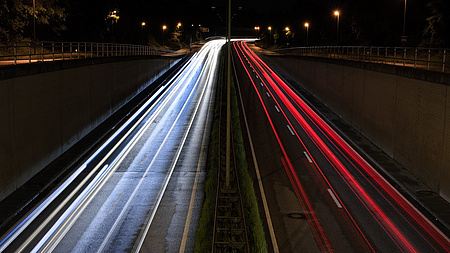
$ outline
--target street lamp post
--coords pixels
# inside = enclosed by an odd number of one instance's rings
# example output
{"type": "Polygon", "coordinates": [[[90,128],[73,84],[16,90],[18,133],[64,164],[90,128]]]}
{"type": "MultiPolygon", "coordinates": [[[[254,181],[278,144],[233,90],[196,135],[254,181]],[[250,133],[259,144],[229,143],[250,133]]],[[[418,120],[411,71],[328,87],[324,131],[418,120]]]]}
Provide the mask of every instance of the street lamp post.
{"type": "Polygon", "coordinates": [[[406,10],[407,0],[405,0],[404,7],[404,11],[403,26],[402,38],[401,39],[402,43],[406,43],[407,42],[406,31],[406,10]]]}
{"type": "Polygon", "coordinates": [[[285,27],[286,35],[286,45],[288,48],[289,44],[289,34],[290,28],[289,27],[285,27]]]}
{"type": "Polygon", "coordinates": [[[232,18],[231,11],[231,0],[229,0],[228,3],[227,31],[227,111],[226,134],[226,188],[229,189],[230,187],[230,180],[231,166],[230,162],[231,156],[231,16],[232,18]]]}
{"type": "Polygon", "coordinates": [[[269,37],[269,44],[271,44],[272,36],[272,28],[270,25],[268,28],[270,36],[269,37]]]}
{"type": "Polygon", "coordinates": [[[36,40],[36,14],[35,10],[36,10],[35,0],[33,0],[33,41],[35,44],[36,40]]]}
{"type": "Polygon", "coordinates": [[[304,25],[306,29],[306,45],[310,44],[308,43],[309,41],[309,24],[307,21],[304,25]]]}
{"type": "Polygon", "coordinates": [[[144,22],[143,21],[141,25],[142,39],[142,44],[144,44],[144,26],[147,24],[144,22]]]}
{"type": "Polygon", "coordinates": [[[259,37],[259,33],[260,27],[259,26],[255,26],[254,29],[255,29],[256,37],[257,39],[259,37]]]}
{"type": "Polygon", "coordinates": [[[334,13],[335,17],[336,15],[337,23],[337,28],[336,41],[337,46],[339,43],[339,26],[340,12],[336,10],[334,13]]]}
{"type": "Polygon", "coordinates": [[[163,48],[165,44],[164,38],[165,40],[164,36],[164,33],[167,28],[166,24],[165,26],[164,24],[162,28],[163,32],[163,48]]]}

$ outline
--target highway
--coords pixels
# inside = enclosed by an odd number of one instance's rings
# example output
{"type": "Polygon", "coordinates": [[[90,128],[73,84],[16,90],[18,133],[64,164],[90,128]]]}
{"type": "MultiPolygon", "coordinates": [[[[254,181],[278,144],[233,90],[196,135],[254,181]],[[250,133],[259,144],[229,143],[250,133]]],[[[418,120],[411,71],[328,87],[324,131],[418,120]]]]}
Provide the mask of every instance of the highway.
{"type": "Polygon", "coordinates": [[[207,43],[186,62],[179,71],[166,83],[160,86],[148,100],[104,143],[69,176],[46,198],[4,235],[0,239],[0,252],[117,252],[134,251],[177,252],[192,251],[194,243],[196,226],[203,201],[203,182],[205,174],[206,153],[212,117],[219,56],[219,52],[225,41],[217,40],[207,43]]]}
{"type": "Polygon", "coordinates": [[[251,158],[247,158],[253,166],[261,209],[263,213],[270,251],[277,252],[448,252],[450,248],[450,240],[387,181],[340,136],[285,82],[264,62],[249,47],[245,41],[235,41],[233,55],[245,129],[247,136],[251,158]]]}

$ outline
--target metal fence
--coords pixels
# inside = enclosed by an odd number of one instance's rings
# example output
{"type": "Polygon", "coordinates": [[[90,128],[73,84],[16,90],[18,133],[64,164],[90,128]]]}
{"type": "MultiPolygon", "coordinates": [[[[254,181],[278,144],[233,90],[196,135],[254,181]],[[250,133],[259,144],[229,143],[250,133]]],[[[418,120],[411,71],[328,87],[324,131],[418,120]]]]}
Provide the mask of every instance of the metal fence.
{"type": "Polygon", "coordinates": [[[410,67],[426,69],[431,71],[450,72],[450,70],[446,69],[447,61],[447,55],[448,49],[424,48],[394,47],[352,46],[322,46],[318,47],[299,47],[275,50],[275,52],[286,55],[297,55],[349,60],[369,62],[384,64],[398,65],[410,67]]]}
{"type": "Polygon", "coordinates": [[[150,55],[163,55],[167,54],[174,55],[179,55],[184,54],[174,51],[165,49],[142,45],[104,43],[82,42],[41,42],[37,43],[15,43],[10,45],[0,44],[0,65],[17,64],[38,62],[62,60],[83,59],[87,58],[121,56],[150,55]]]}

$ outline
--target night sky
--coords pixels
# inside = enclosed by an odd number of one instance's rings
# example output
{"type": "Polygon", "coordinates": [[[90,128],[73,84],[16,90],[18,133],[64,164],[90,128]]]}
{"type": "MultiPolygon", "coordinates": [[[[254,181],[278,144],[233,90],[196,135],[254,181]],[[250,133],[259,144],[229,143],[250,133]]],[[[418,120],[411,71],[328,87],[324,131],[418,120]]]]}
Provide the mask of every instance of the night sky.
{"type": "MultiPolygon", "coordinates": [[[[237,36],[255,36],[254,26],[261,27],[260,34],[263,38],[269,36],[268,26],[274,27],[270,36],[277,34],[283,37],[283,30],[287,25],[292,30],[292,45],[304,45],[306,35],[304,22],[310,22],[309,35],[310,45],[328,45],[336,42],[336,18],[332,12],[337,9],[341,12],[339,34],[341,43],[347,45],[368,45],[391,46],[399,45],[403,27],[403,16],[404,0],[379,0],[375,1],[359,0],[282,0],[272,1],[244,0],[233,0],[233,34],[237,36]]],[[[162,43],[162,25],[168,26],[165,36],[169,39],[178,22],[183,23],[183,37],[184,43],[199,30],[199,25],[209,29],[210,33],[200,33],[201,38],[216,35],[225,35],[227,0],[162,0],[158,1],[138,0],[114,0],[110,1],[96,0],[48,0],[63,5],[66,11],[65,30],[57,35],[47,32],[44,25],[38,25],[40,40],[93,41],[131,43],[162,43]],[[116,9],[120,18],[113,26],[105,20],[108,14],[116,9]],[[142,22],[146,23],[145,27],[141,26],[142,22]]],[[[450,30],[449,18],[450,4],[448,0],[407,0],[406,35],[411,46],[424,45],[434,36],[431,44],[439,46],[448,46],[450,30]],[[425,36],[424,33],[430,26],[430,20],[437,20],[425,36]],[[433,9],[426,4],[433,3],[433,9]],[[435,19],[430,19],[434,15],[435,19]]]]}

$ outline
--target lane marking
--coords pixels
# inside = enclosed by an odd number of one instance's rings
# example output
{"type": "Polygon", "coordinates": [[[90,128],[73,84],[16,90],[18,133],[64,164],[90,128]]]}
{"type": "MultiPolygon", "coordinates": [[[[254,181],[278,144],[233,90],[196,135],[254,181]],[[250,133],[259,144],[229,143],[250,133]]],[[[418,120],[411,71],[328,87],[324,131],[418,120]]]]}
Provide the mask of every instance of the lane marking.
{"type": "Polygon", "coordinates": [[[148,155],[148,153],[145,153],[144,157],[143,158],[140,163],[140,165],[142,165],[146,159],[148,155]]]}
{"type": "Polygon", "coordinates": [[[309,162],[310,163],[312,164],[313,162],[309,155],[306,151],[303,151],[304,154],[309,162]]]}
{"type": "Polygon", "coordinates": [[[295,134],[290,126],[291,125],[287,125],[287,127],[293,136],[295,136],[295,134]]]}
{"type": "MultiPolygon", "coordinates": [[[[195,84],[196,87],[202,80],[206,72],[209,74],[206,77],[205,83],[198,99],[198,102],[190,119],[188,123],[188,127],[185,132],[183,136],[174,159],[170,167],[170,171],[166,178],[164,185],[160,192],[159,196],[150,215],[145,223],[145,227],[138,237],[137,243],[134,247],[132,252],[140,252],[144,242],[157,211],[170,180],[172,174],[174,170],[185,144],[192,127],[194,119],[196,118],[201,102],[202,101],[207,87],[211,85],[214,80],[214,78],[217,74],[217,69],[218,53],[217,49],[212,57],[206,59],[206,66],[209,62],[209,68],[215,67],[213,68],[215,69],[208,71],[206,67],[202,68],[200,75],[195,84]],[[211,61],[216,61],[215,64],[211,61]]],[[[192,92],[187,99],[185,104],[181,110],[179,117],[187,104],[191,97],[192,92]]],[[[173,126],[175,125],[178,120],[177,117],[173,126]]]]}
{"type": "Polygon", "coordinates": [[[124,195],[124,193],[122,192],[117,200],[110,211],[109,214],[112,214],[115,209],[117,206],[119,202],[122,198],[124,195]]]}
{"type": "Polygon", "coordinates": [[[266,94],[269,98],[271,97],[269,93],[267,91],[266,94]]]}
{"type": "MultiPolygon", "coordinates": [[[[240,102],[242,110],[244,121],[249,142],[253,161],[256,175],[260,192],[261,197],[268,228],[271,240],[273,247],[273,252],[278,253],[280,252],[278,246],[269,209],[264,189],[257,160],[249,127],[245,109],[242,104],[244,104],[241,91],[239,82],[236,77],[236,81],[239,93],[240,102]]],[[[236,67],[233,60],[234,73],[236,73],[236,67]]]]}
{"type": "MultiPolygon", "coordinates": [[[[205,127],[202,139],[202,141],[200,153],[198,160],[196,175],[194,182],[193,190],[192,190],[189,208],[183,234],[179,252],[181,253],[185,252],[188,234],[194,206],[198,182],[203,159],[205,145],[207,138],[207,128],[205,127]]],[[[209,100],[208,110],[205,122],[205,126],[208,123],[210,116],[212,101],[214,97],[215,99],[215,94],[211,91],[210,101],[209,100]]]]}
{"type": "Polygon", "coordinates": [[[263,82],[261,82],[260,85],[263,86],[264,86],[263,82]]]}
{"type": "Polygon", "coordinates": [[[342,206],[334,194],[331,189],[327,189],[332,198],[336,204],[338,208],[342,208],[342,206]]]}
{"type": "Polygon", "coordinates": [[[275,108],[279,114],[280,110],[277,105],[275,105],[275,108]]]}

